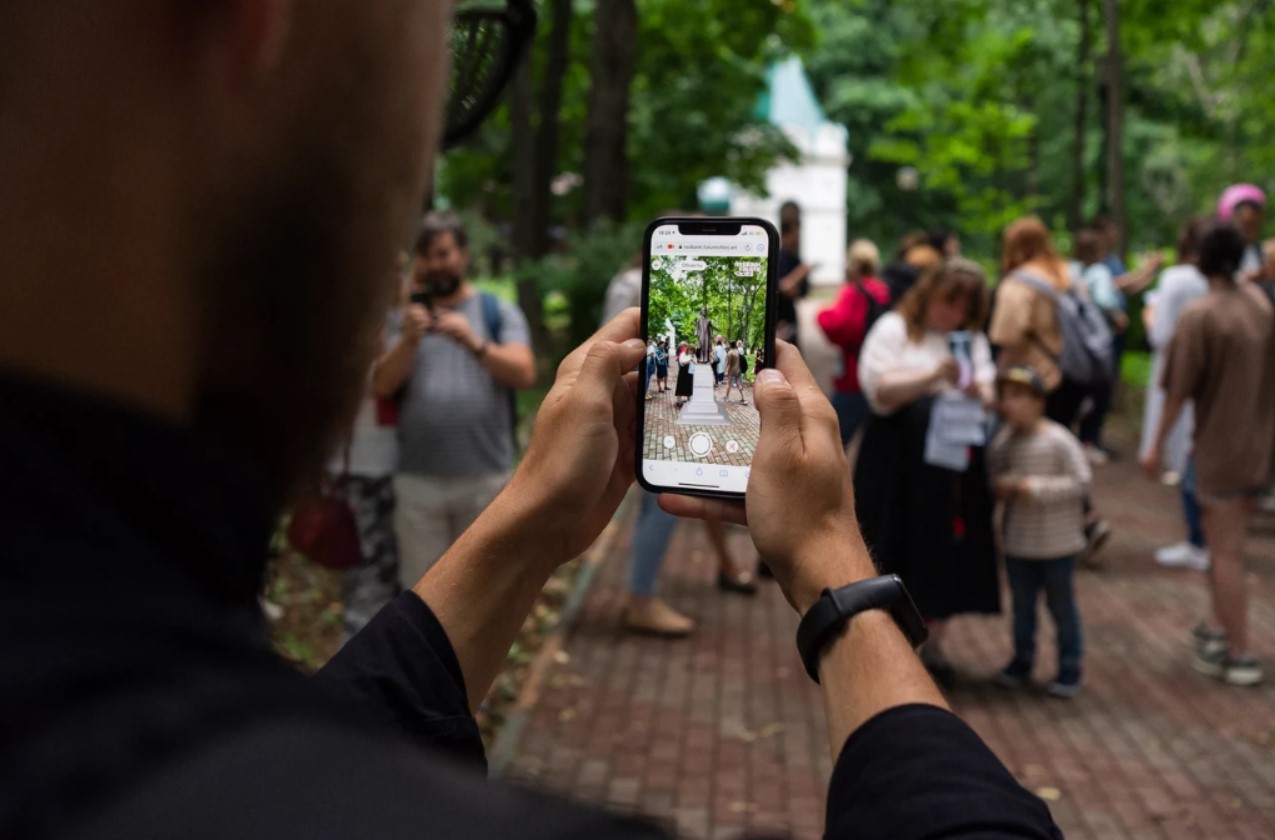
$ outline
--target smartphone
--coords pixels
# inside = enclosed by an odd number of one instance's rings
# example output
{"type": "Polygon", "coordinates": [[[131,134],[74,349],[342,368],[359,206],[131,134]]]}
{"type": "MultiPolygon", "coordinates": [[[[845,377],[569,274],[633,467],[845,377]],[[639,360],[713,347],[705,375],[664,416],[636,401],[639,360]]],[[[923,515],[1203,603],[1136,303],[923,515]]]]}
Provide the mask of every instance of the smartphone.
{"type": "Polygon", "coordinates": [[[759,367],[765,367],[774,356],[779,233],[764,219],[723,217],[671,218],[656,219],[645,231],[641,314],[648,355],[639,365],[639,386],[648,385],[638,401],[636,475],[645,490],[741,499],[746,491],[760,426],[751,384],[759,367]]]}
{"type": "Polygon", "coordinates": [[[950,352],[958,364],[960,372],[957,386],[962,390],[967,389],[973,380],[972,339],[971,333],[965,330],[958,330],[949,334],[949,346],[950,352]]]}

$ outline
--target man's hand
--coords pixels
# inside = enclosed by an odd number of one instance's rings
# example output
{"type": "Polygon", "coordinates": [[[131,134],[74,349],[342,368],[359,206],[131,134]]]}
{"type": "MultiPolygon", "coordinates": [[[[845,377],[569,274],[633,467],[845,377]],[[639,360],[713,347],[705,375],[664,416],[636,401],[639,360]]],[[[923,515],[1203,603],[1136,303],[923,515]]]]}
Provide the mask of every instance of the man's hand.
{"type": "Polygon", "coordinates": [[[412,342],[418,342],[431,328],[434,318],[426,308],[419,304],[411,304],[404,309],[401,318],[402,335],[412,342]]]}
{"type": "Polygon", "coordinates": [[[433,331],[449,338],[472,352],[476,352],[482,347],[482,341],[473,331],[467,318],[458,312],[449,311],[435,317],[432,327],[433,331]]]}
{"type": "Polygon", "coordinates": [[[1139,461],[1144,475],[1148,480],[1155,481],[1159,481],[1162,463],[1162,457],[1159,445],[1157,444],[1149,448],[1139,461]]]}
{"type": "Polygon", "coordinates": [[[777,367],[759,372],[753,392],[762,421],[745,504],[670,495],[661,496],[661,507],[674,515],[747,524],[762,559],[770,566],[790,603],[803,614],[827,587],[839,587],[877,574],[858,530],[850,472],[840,441],[837,416],[794,346],[777,341],[777,367]]]}
{"type": "Polygon", "coordinates": [[[529,448],[505,495],[524,510],[528,510],[553,541],[553,551],[560,563],[580,554],[595,540],[610,520],[634,479],[637,384],[636,366],[645,356],[646,348],[639,336],[640,311],[633,307],[622,312],[562,361],[553,386],[540,407],[529,448]]]}

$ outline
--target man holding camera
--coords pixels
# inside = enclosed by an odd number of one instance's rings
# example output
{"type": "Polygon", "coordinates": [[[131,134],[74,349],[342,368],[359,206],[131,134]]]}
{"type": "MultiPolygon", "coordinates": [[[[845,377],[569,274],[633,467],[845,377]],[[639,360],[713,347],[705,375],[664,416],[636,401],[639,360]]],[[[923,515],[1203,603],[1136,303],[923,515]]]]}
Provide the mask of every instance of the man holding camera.
{"type": "Polygon", "coordinates": [[[453,213],[428,214],[417,237],[412,268],[411,298],[403,314],[400,338],[374,367],[373,384],[378,396],[399,399],[400,459],[394,486],[396,496],[395,529],[400,549],[400,583],[407,590],[427,571],[491,501],[507,481],[515,459],[515,391],[534,384],[535,368],[526,320],[519,308],[474,288],[467,280],[470,259],[467,230],[453,213]]]}

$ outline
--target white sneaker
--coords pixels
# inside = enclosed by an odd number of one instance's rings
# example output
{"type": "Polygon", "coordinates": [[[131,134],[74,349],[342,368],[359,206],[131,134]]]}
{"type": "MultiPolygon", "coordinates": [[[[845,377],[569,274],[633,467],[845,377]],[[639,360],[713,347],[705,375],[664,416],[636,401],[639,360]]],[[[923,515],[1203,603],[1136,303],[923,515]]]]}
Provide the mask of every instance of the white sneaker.
{"type": "Polygon", "coordinates": [[[1093,466],[1103,466],[1109,463],[1110,457],[1107,453],[1098,447],[1091,445],[1085,445],[1084,448],[1085,455],[1093,466]]]}
{"type": "Polygon", "coordinates": [[[1155,559],[1158,564],[1170,568],[1184,568],[1199,571],[1207,571],[1210,565],[1209,552],[1205,549],[1197,547],[1186,541],[1160,549],[1155,552],[1155,559]]]}

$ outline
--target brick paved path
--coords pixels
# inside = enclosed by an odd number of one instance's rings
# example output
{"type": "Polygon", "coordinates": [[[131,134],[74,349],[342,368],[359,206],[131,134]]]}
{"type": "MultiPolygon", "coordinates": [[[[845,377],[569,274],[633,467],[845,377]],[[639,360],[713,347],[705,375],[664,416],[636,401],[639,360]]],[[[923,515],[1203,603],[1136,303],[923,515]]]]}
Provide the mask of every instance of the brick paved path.
{"type": "MultiPolygon", "coordinates": [[[[1010,655],[1007,618],[968,619],[955,622],[948,650],[965,677],[949,699],[1026,786],[1043,795],[1069,838],[1275,838],[1275,673],[1262,688],[1244,690],[1222,686],[1190,671],[1184,633],[1207,609],[1201,575],[1158,569],[1149,551],[1178,536],[1174,492],[1141,481],[1127,462],[1100,469],[1098,500],[1117,532],[1105,554],[1106,569],[1081,573],[1078,586],[1088,645],[1086,690],[1072,703],[1032,693],[1005,693],[986,681],[1010,655]]],[[[664,818],[688,837],[731,837],[743,829],[776,828],[806,839],[821,833],[823,789],[830,769],[819,697],[802,672],[792,645],[796,619],[773,584],[754,599],[722,595],[712,585],[715,567],[700,525],[681,525],[665,567],[663,595],[702,623],[692,639],[674,642],[626,636],[617,630],[631,521],[622,527],[562,653],[546,674],[508,775],[588,800],[664,818]]],[[[1252,548],[1253,635],[1258,653],[1275,672],[1275,527],[1266,522],[1252,548]]],[[[738,552],[748,550],[745,533],[731,535],[738,552]]],[[[1045,660],[1037,675],[1046,678],[1052,663],[1045,660]]]]}
{"type": "Polygon", "coordinates": [[[677,423],[679,409],[676,403],[674,391],[677,375],[677,365],[674,361],[670,366],[669,391],[661,394],[654,385],[650,391],[654,398],[646,402],[645,457],[650,459],[719,465],[746,466],[750,464],[759,436],[759,416],[754,405],[751,382],[744,385],[744,399],[749,405],[739,405],[738,389],[731,388],[731,402],[723,402],[727,385],[719,385],[713,394],[726,408],[731,422],[728,426],[681,425],[677,423]],[[713,441],[713,448],[706,457],[696,457],[689,448],[690,437],[697,433],[707,434],[713,441]],[[668,438],[672,439],[673,447],[665,446],[668,438]],[[738,446],[729,446],[733,442],[738,446]]]}

